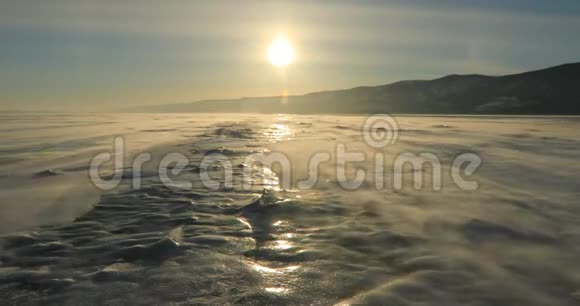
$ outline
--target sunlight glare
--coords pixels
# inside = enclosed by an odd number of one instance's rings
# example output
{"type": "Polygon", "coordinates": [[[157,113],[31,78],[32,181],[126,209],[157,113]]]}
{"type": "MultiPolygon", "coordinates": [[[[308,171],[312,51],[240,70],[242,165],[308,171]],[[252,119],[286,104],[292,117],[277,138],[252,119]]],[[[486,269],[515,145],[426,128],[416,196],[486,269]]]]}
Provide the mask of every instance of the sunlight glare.
{"type": "Polygon", "coordinates": [[[268,50],[268,58],[271,63],[275,66],[280,67],[284,67],[291,63],[294,58],[294,52],[292,47],[287,39],[283,37],[277,37],[272,43],[268,50]]]}

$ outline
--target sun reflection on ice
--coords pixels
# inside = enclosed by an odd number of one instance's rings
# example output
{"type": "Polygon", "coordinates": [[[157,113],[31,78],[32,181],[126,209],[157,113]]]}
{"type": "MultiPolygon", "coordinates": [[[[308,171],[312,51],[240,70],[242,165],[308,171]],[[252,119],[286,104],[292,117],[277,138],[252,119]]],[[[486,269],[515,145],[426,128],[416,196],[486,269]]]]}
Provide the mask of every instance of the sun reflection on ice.
{"type": "Polygon", "coordinates": [[[292,248],[292,244],[289,241],[285,240],[276,240],[275,242],[274,249],[282,250],[286,250],[292,248]]]}
{"type": "Polygon", "coordinates": [[[270,140],[275,142],[285,140],[289,140],[291,135],[292,135],[292,131],[291,130],[287,125],[283,124],[275,123],[277,124],[271,124],[269,128],[262,134],[270,139],[270,140]]]}
{"type": "Polygon", "coordinates": [[[251,265],[254,270],[261,273],[269,273],[276,274],[283,273],[283,272],[276,269],[274,269],[260,265],[256,263],[251,264],[251,265]]]}
{"type": "Polygon", "coordinates": [[[277,268],[278,269],[271,268],[255,263],[251,263],[250,265],[254,270],[263,274],[281,274],[295,271],[301,267],[298,265],[289,266],[285,267],[277,268]]]}
{"type": "Polygon", "coordinates": [[[283,220],[279,220],[275,222],[274,221],[273,226],[280,226],[286,224],[287,224],[287,222],[283,220]]]}
{"type": "Polygon", "coordinates": [[[280,287],[268,287],[270,288],[265,288],[265,291],[273,293],[285,293],[289,292],[289,290],[288,288],[280,287]]]}
{"type": "Polygon", "coordinates": [[[252,226],[251,225],[248,221],[243,218],[238,218],[238,221],[246,226],[249,230],[253,230],[252,226]]]}

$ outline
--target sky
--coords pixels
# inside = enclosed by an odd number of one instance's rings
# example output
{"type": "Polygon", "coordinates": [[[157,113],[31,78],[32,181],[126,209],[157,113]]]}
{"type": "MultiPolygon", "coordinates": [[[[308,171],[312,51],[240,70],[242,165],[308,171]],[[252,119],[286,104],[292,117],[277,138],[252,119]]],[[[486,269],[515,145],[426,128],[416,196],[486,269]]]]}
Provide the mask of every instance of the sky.
{"type": "Polygon", "coordinates": [[[198,100],[278,95],[285,91],[292,95],[324,90],[348,88],[364,85],[379,85],[401,80],[435,78],[449,74],[509,74],[580,61],[580,0],[488,0],[484,1],[462,0],[322,1],[196,1],[174,0],[161,1],[141,0],[0,0],[0,110],[53,110],[86,111],[129,108],[140,105],[186,103],[198,100]],[[273,38],[284,35],[294,48],[295,61],[285,68],[274,67],[267,59],[267,50],[273,38]]]}

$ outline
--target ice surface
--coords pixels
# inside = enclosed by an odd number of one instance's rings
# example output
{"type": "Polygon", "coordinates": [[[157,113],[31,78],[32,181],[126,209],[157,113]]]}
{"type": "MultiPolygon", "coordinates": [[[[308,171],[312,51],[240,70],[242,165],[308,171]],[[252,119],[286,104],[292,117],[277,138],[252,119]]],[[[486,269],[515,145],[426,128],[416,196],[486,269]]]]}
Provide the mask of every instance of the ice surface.
{"type": "MultiPolygon", "coordinates": [[[[395,145],[377,149],[367,146],[360,135],[364,116],[232,115],[181,114],[177,115],[78,114],[24,115],[2,115],[0,154],[0,256],[0,299],[4,304],[107,305],[123,304],[362,305],[580,305],[580,230],[579,183],[580,121],[573,118],[450,117],[397,117],[399,137],[395,145]],[[307,177],[309,157],[318,152],[335,152],[337,144],[345,144],[348,152],[364,152],[368,157],[383,153],[385,169],[393,169],[393,162],[401,152],[431,152],[441,160],[443,171],[442,191],[433,190],[427,179],[423,189],[415,190],[409,180],[413,173],[406,173],[403,190],[394,190],[392,174],[385,177],[385,188],[376,190],[372,158],[354,165],[369,172],[362,187],[352,192],[339,186],[334,159],[319,166],[319,182],[310,190],[298,190],[295,183],[307,177]],[[181,152],[192,162],[178,177],[194,184],[190,190],[165,187],[155,174],[155,167],[147,168],[140,189],[132,189],[130,171],[117,189],[102,192],[90,184],[87,174],[89,158],[111,148],[115,134],[127,139],[128,159],[142,151],[152,152],[157,159],[167,152],[181,152]],[[219,153],[231,158],[236,179],[248,174],[243,169],[251,168],[252,189],[243,189],[238,180],[231,188],[209,189],[201,183],[196,163],[209,153],[219,153]],[[450,164],[459,153],[476,152],[484,161],[473,177],[480,183],[477,191],[459,189],[449,178],[450,164]],[[265,169],[245,163],[245,156],[258,152],[283,152],[292,162],[292,188],[280,189],[285,174],[279,169],[265,169]]],[[[219,178],[223,169],[215,167],[211,174],[219,178]]]]}

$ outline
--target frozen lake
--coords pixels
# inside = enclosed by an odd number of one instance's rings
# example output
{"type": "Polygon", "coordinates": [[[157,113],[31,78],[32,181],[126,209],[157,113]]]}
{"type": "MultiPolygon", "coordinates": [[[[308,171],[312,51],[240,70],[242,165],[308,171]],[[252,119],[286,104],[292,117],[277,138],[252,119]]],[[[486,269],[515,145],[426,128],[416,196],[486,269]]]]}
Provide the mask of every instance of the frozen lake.
{"type": "Polygon", "coordinates": [[[214,114],[0,114],[0,300],[10,304],[107,305],[126,304],[359,305],[579,305],[580,301],[580,207],[577,202],[580,195],[580,118],[396,116],[384,126],[366,126],[376,139],[364,137],[366,116],[234,115],[214,114]],[[119,174],[119,185],[110,190],[101,190],[89,176],[90,161],[99,154],[114,151],[115,136],[124,141],[123,165],[103,163],[99,176],[104,182],[119,174]],[[249,164],[248,156],[278,156],[280,164],[249,164]],[[181,167],[172,162],[166,171],[158,166],[171,153],[188,161],[181,167]],[[133,162],[145,151],[152,155],[137,176],[133,162]],[[209,155],[225,159],[203,165],[209,155]],[[414,165],[412,156],[429,158],[414,165]],[[460,164],[458,157],[478,158],[460,164]],[[341,162],[341,156],[359,160],[341,162]],[[231,185],[224,185],[230,174],[231,185]],[[477,167],[469,171],[469,162],[477,167]]]}

